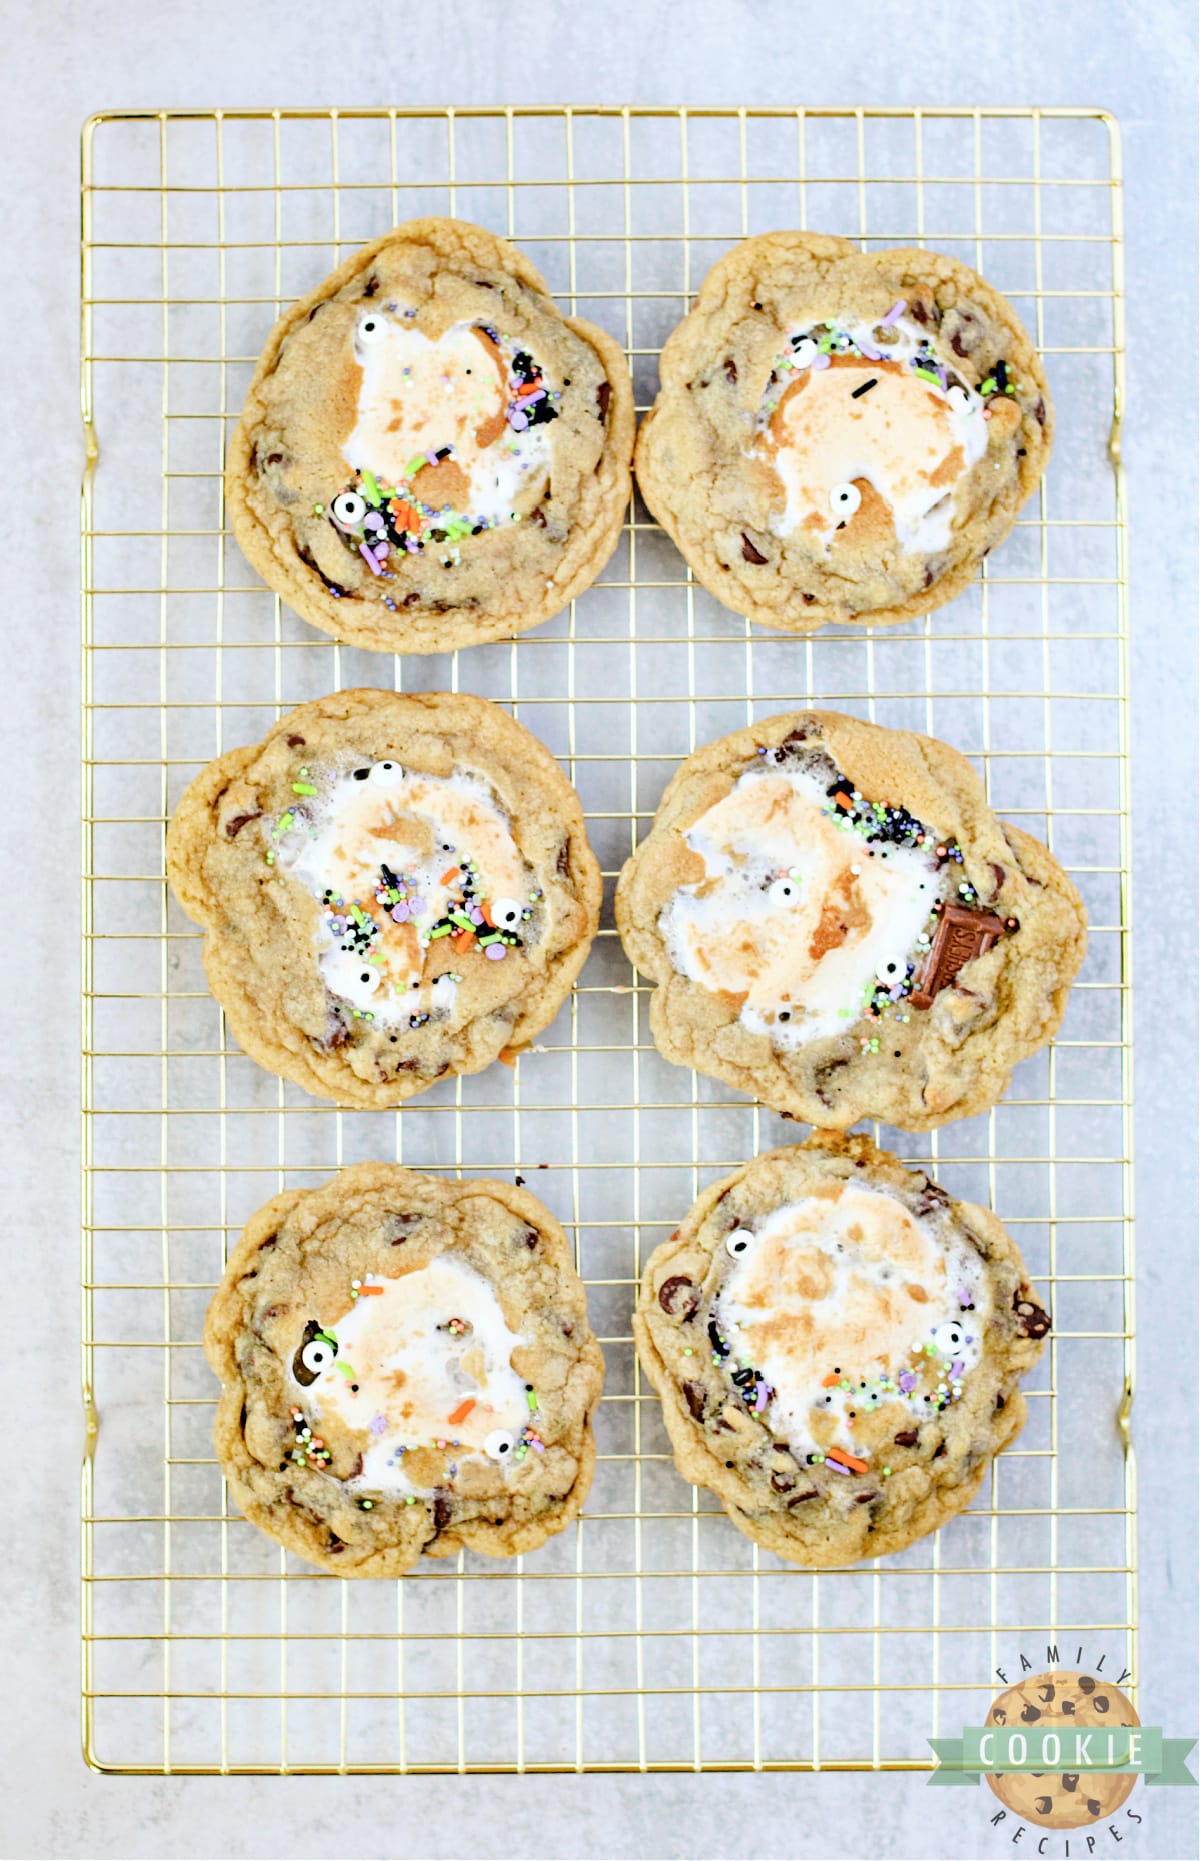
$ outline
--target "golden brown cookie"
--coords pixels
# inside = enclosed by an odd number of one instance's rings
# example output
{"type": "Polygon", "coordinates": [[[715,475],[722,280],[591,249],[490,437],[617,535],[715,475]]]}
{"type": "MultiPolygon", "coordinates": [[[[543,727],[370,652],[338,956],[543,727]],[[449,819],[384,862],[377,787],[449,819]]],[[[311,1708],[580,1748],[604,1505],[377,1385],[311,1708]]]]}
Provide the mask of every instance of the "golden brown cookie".
{"type": "Polygon", "coordinates": [[[726,606],[765,626],[806,634],[830,622],[897,623],[951,600],[974,576],[983,557],[1003,539],[1041,478],[1049,453],[1054,419],[1041,363],[1011,304],[968,266],[924,249],[862,252],[848,239],[780,231],[743,240],[715,265],[662,352],[660,393],[639,432],[635,465],[640,492],[704,586],[726,606]]]}
{"type": "Polygon", "coordinates": [[[249,1221],[208,1311],[203,1346],[222,1387],[215,1428],[215,1448],[235,1503],[249,1520],[298,1556],[342,1576],[396,1577],[426,1556],[443,1557],[465,1548],[502,1558],[533,1549],[576,1517],[590,1486],[595,1456],[590,1420],[603,1384],[603,1358],[588,1324],[585,1295],[562,1228],[536,1197],[494,1180],[445,1181],[391,1164],[363,1162],[317,1188],[279,1194],[249,1221]]]}
{"type": "MultiPolygon", "coordinates": [[[[1006,1773],[984,1773],[992,1792],[1015,1814],[1044,1828],[1078,1829],[1113,1814],[1131,1793],[1137,1781],[1137,1773],[1006,1773]]],[[[1056,1669],[1028,1678],[1001,1694],[988,1713],[988,1724],[1017,1723],[1090,1727],[1137,1726],[1141,1721],[1126,1696],[1115,1686],[1089,1674],[1056,1669]]]]}
{"type": "Polygon", "coordinates": [[[219,756],[190,784],[172,818],[167,845],[167,874],[180,904],[203,928],[206,975],[238,1041],[258,1063],[320,1096],[367,1108],[395,1105],[450,1074],[478,1072],[498,1057],[510,1057],[549,1024],[568,995],[597,929],[601,883],[577,796],[548,751],[505,711],[482,698],[460,693],[408,694],[358,689],[304,704],[274,725],[261,744],[219,756]]]}
{"type": "Polygon", "coordinates": [[[861,1137],[826,1132],[759,1156],[707,1190],[646,1266],[634,1321],[637,1356],[659,1395],[678,1470],[688,1481],[712,1489],[739,1530],[783,1558],[811,1567],[835,1566],[899,1550],[967,1507],[993,1457],[1020,1430],[1027,1412],[1017,1381],[1040,1356],[1049,1320],[1029,1285],[1019,1251],[992,1213],[948,1197],[937,1185],[861,1137]]]}
{"type": "Polygon", "coordinates": [[[365,247],[279,319],[267,341],[229,450],[224,488],[230,523],[243,552],[275,592],[310,623],[346,642],[380,652],[437,652],[523,632],[553,615],[595,579],[616,546],[629,496],[633,424],[632,385],[623,353],[611,336],[580,318],[562,318],[537,270],[515,246],[466,221],[432,218],[407,222],[365,247]]]}
{"type": "Polygon", "coordinates": [[[993,816],[973,766],[943,742],[829,712],[811,711],[772,717],[708,745],[686,758],[663,794],[652,829],[622,870],[615,901],[618,927],[630,961],[655,985],[649,1009],[654,1040],[667,1058],[721,1078],[783,1112],[818,1125],[843,1128],[869,1116],[914,1132],[983,1111],[1004,1095],[1014,1066],[1054,1036],[1086,947],[1085,914],[1076,890],[1044,845],[993,816]]]}

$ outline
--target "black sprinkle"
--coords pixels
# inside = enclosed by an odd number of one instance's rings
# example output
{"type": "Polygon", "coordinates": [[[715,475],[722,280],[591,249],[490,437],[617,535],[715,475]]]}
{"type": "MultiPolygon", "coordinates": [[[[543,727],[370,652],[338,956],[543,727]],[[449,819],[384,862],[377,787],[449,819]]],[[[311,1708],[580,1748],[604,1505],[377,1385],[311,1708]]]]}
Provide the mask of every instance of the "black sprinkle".
{"type": "Polygon", "coordinates": [[[852,391],[852,398],[859,398],[864,395],[877,385],[877,378],[871,378],[856,389],[852,391]]]}

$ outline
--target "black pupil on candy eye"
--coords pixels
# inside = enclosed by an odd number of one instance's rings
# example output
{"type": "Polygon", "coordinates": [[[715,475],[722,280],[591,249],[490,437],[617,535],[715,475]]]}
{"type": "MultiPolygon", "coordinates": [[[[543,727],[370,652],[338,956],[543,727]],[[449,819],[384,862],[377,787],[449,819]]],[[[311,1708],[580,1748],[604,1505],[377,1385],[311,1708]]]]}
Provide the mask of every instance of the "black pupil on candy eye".
{"type": "Polygon", "coordinates": [[[354,772],[355,779],[361,781],[368,779],[370,773],[368,769],[361,769],[354,772]]]}

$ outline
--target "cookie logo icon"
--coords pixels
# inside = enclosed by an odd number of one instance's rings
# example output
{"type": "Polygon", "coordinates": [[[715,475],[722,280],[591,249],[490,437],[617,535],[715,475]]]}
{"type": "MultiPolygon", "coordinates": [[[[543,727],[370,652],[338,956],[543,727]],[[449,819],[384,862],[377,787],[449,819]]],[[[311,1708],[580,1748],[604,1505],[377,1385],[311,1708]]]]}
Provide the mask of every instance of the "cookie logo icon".
{"type": "MultiPolygon", "coordinates": [[[[1086,1673],[1054,1668],[1008,1688],[994,1702],[987,1715],[987,1727],[1095,1728],[1102,1733],[1114,1727],[1138,1727],[1141,1720],[1120,1688],[1086,1673]]],[[[1137,1780],[1137,1772],[1068,1771],[1005,1771],[985,1773],[989,1788],[1010,1811],[1026,1821],[1052,1830],[1071,1830],[1086,1827],[1112,1815],[1129,1796],[1137,1780]]]]}

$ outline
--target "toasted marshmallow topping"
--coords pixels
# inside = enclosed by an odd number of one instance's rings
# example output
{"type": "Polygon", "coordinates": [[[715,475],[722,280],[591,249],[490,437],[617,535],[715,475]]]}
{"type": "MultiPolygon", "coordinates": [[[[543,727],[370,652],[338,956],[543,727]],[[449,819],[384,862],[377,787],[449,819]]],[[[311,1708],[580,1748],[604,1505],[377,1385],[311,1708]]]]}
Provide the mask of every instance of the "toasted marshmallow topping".
{"type": "Polygon", "coordinates": [[[551,456],[547,425],[527,424],[510,406],[509,357],[487,332],[470,323],[457,323],[436,340],[384,309],[372,310],[359,318],[354,346],[361,373],[354,426],[343,443],[344,459],[357,471],[369,470],[383,486],[414,489],[428,506],[448,508],[490,525],[509,521],[519,496],[544,484],[551,456]]]}
{"type": "Polygon", "coordinates": [[[729,793],[686,830],[686,844],[703,862],[704,876],[674,892],[659,923],[674,968],[708,991],[740,998],[739,1019],[751,1032],[767,1034],[782,1049],[843,1033],[862,1012],[878,983],[888,987],[905,976],[907,962],[948,882],[940,878],[930,849],[873,843],[838,828],[821,781],[808,770],[749,769],[729,793]]]}
{"type": "Polygon", "coordinates": [[[520,912],[530,892],[531,876],[512,837],[507,819],[486,784],[464,773],[445,778],[405,771],[398,763],[382,762],[337,776],[328,791],[314,803],[311,831],[303,838],[295,827],[280,842],[279,866],[304,885],[325,907],[317,932],[320,968],[328,991],[384,1024],[454,1005],[457,984],[446,973],[427,985],[424,977],[431,932],[461,900],[469,878],[469,910],[461,913],[482,936],[520,912]]]}
{"type": "Polygon", "coordinates": [[[737,1255],[720,1288],[715,1307],[717,1322],[736,1363],[752,1364],[771,1393],[763,1408],[769,1429],[803,1455],[835,1445],[857,1455],[853,1422],[887,1401],[905,1404],[921,1420],[953,1399],[953,1391],[979,1360],[987,1297],[981,1259],[963,1239],[918,1219],[888,1193],[846,1184],[833,1192],[782,1206],[754,1223],[753,1242],[737,1255]],[[941,1383],[945,1395],[925,1400],[941,1383]]]}
{"type": "Polygon", "coordinates": [[[755,455],[772,464],[784,492],[784,505],[771,526],[783,538],[800,529],[826,549],[841,529],[845,538],[892,533],[903,550],[927,555],[944,549],[951,539],[955,487],[988,449],[983,398],[960,383],[943,386],[944,368],[929,356],[926,337],[911,319],[901,318],[892,327],[896,341],[881,350],[870,325],[849,323],[837,327],[856,347],[822,356],[811,339],[799,337],[777,366],[782,383],[765,404],[755,455]]]}
{"type": "Polygon", "coordinates": [[[347,1485],[385,1492],[406,1492],[414,1487],[405,1474],[404,1457],[411,1450],[442,1445],[456,1462],[468,1454],[512,1460],[495,1452],[497,1434],[508,1434],[514,1448],[529,1417],[525,1382],[512,1367],[511,1355],[525,1340],[509,1329],[494,1291],[486,1279],[454,1255],[444,1252],[427,1266],[393,1279],[367,1275],[354,1305],[328,1334],[336,1338],[337,1356],[301,1397],[314,1422],[337,1420],[348,1429],[367,1433],[360,1473],[347,1485]]]}

